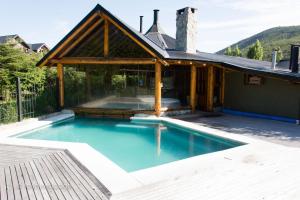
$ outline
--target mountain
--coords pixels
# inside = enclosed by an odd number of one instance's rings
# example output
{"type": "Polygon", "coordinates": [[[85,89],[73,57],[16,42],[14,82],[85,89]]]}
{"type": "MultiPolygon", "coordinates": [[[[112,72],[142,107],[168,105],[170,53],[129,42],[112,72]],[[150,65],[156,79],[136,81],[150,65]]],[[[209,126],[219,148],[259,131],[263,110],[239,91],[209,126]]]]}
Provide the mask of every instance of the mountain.
{"type": "MultiPolygon", "coordinates": [[[[272,49],[280,47],[283,53],[283,59],[289,59],[290,57],[290,45],[293,44],[299,44],[300,42],[300,26],[290,26],[286,27],[277,27],[269,29],[248,38],[240,41],[230,46],[235,47],[237,44],[241,50],[243,57],[246,57],[249,47],[256,42],[257,38],[261,43],[264,49],[264,60],[271,61],[272,49]]],[[[225,49],[218,51],[217,54],[224,54],[226,47],[225,49]]]]}

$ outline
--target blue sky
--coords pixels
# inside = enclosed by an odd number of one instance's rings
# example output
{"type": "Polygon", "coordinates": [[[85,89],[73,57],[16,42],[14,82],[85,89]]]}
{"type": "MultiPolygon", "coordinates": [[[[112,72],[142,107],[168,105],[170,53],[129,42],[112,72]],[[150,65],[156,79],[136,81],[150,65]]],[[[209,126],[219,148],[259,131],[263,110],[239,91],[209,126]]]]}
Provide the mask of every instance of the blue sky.
{"type": "Polygon", "coordinates": [[[175,35],[176,27],[175,19],[176,15],[176,10],[187,6],[198,7],[198,18],[199,24],[197,45],[199,50],[207,52],[214,52],[242,39],[269,28],[277,26],[300,25],[300,0],[186,0],[152,0],[148,1],[136,0],[72,0],[0,0],[1,6],[0,19],[0,35],[15,34],[17,33],[29,43],[42,42],[46,42],[51,48],[66,34],[98,3],[106,8],[133,27],[139,29],[139,16],[144,14],[144,32],[150,26],[153,20],[153,9],[160,9],[160,23],[165,32],[173,36],[175,35]]]}

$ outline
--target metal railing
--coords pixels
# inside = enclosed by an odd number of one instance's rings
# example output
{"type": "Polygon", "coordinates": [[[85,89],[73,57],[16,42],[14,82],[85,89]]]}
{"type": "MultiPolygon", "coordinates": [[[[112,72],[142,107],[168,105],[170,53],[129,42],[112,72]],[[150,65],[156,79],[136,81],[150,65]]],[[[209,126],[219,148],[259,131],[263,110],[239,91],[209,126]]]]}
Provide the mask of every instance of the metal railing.
{"type": "Polygon", "coordinates": [[[22,81],[18,77],[15,82],[15,87],[0,86],[0,124],[10,123],[13,122],[22,121],[23,119],[35,117],[42,115],[48,114],[57,111],[57,102],[56,98],[57,94],[56,82],[51,83],[51,82],[42,87],[37,88],[35,85],[30,86],[25,89],[22,89],[22,81]]]}

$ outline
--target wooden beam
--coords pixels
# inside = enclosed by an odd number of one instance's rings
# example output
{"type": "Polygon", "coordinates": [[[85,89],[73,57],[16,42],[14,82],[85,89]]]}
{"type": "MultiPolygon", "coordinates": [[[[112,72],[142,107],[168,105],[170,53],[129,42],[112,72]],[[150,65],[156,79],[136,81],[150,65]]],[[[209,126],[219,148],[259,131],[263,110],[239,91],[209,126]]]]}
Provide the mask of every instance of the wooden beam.
{"type": "Polygon", "coordinates": [[[189,60],[180,60],[177,59],[173,60],[166,60],[166,63],[167,61],[169,65],[173,65],[184,66],[196,65],[197,68],[203,67],[207,67],[211,65],[215,66],[216,67],[222,67],[222,65],[214,62],[206,61],[189,60]]]}
{"type": "Polygon", "coordinates": [[[161,63],[157,62],[156,61],[155,68],[155,110],[156,116],[158,116],[159,117],[161,113],[161,86],[162,88],[161,79],[161,63]]]}
{"type": "Polygon", "coordinates": [[[80,32],[82,31],[84,27],[85,27],[93,20],[94,20],[95,17],[99,17],[99,15],[100,14],[96,13],[94,14],[89,18],[78,28],[70,35],[65,39],[67,40],[64,40],[62,44],[55,49],[55,51],[51,52],[51,53],[48,58],[49,59],[44,60],[39,66],[44,66],[48,61],[52,59],[54,55],[55,55],[65,47],[66,45],[67,44],[80,32]]]}
{"type": "Polygon", "coordinates": [[[214,111],[213,110],[213,106],[214,90],[214,68],[213,66],[209,66],[207,72],[207,106],[206,110],[210,112],[214,111]]]}
{"type": "Polygon", "coordinates": [[[191,72],[190,89],[190,104],[192,111],[192,113],[194,113],[196,109],[196,82],[197,70],[196,65],[192,65],[191,68],[191,72]]]}
{"type": "Polygon", "coordinates": [[[143,44],[134,37],[127,31],[117,23],[108,16],[106,15],[101,15],[102,17],[106,19],[120,30],[127,36],[130,38],[140,46],[151,55],[154,57],[156,57],[155,53],[153,52],[143,44]]]}
{"type": "Polygon", "coordinates": [[[222,106],[224,106],[225,92],[225,72],[226,74],[225,69],[222,69],[221,74],[221,83],[220,98],[220,102],[222,106]]]}
{"type": "Polygon", "coordinates": [[[59,57],[61,58],[63,57],[68,53],[77,45],[85,38],[99,25],[100,25],[103,20],[101,18],[100,20],[96,22],[91,26],[80,36],[72,43],[71,43],[69,47],[67,47],[64,51],[59,57]]]}
{"type": "Polygon", "coordinates": [[[59,88],[58,86],[59,90],[59,107],[62,108],[64,107],[64,80],[63,69],[63,65],[61,64],[57,64],[57,73],[59,88]]]}
{"type": "Polygon", "coordinates": [[[112,19],[108,16],[103,14],[100,14],[101,17],[108,20],[109,22],[115,26],[120,30],[127,36],[131,39],[141,47],[152,56],[155,58],[164,65],[167,66],[170,64],[164,60],[163,60],[159,58],[158,57],[155,53],[143,44],[143,43],[138,40],[131,34],[117,23],[112,19]]]}
{"type": "Polygon", "coordinates": [[[133,64],[144,65],[155,64],[157,60],[152,58],[111,58],[93,57],[64,57],[66,58],[56,59],[52,59],[50,62],[54,64],[60,63],[61,64],[104,64],[113,65],[118,64],[129,65],[133,64]]]}
{"type": "Polygon", "coordinates": [[[108,57],[109,53],[109,22],[106,18],[104,21],[104,57],[108,57]]]}

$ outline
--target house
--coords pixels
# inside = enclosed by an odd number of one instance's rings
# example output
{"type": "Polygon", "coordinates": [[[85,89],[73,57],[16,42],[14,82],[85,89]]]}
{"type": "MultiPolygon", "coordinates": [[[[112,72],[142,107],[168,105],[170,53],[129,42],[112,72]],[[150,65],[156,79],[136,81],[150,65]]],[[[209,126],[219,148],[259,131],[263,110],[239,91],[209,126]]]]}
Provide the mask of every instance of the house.
{"type": "Polygon", "coordinates": [[[37,43],[33,44],[27,44],[29,45],[31,50],[37,53],[45,53],[49,52],[50,49],[49,48],[45,43],[37,43]]]}
{"type": "Polygon", "coordinates": [[[45,53],[49,52],[49,47],[44,43],[40,43],[30,44],[24,41],[19,35],[15,34],[14,35],[10,35],[0,36],[0,44],[13,44],[15,48],[21,49],[22,50],[27,53],[33,53],[31,52],[41,53],[45,53]]]}
{"type": "Polygon", "coordinates": [[[170,36],[164,32],[159,22],[159,10],[154,10],[154,23],[144,35],[140,26],[140,32],[132,28],[98,4],[88,15],[45,56],[40,61],[37,66],[57,67],[59,86],[59,102],[61,107],[68,107],[79,113],[88,113],[98,115],[132,115],[138,113],[152,113],[159,116],[165,113],[189,111],[194,112],[198,110],[210,112],[221,111],[244,115],[276,119],[295,122],[300,116],[300,78],[298,61],[299,47],[294,47],[290,67],[273,66],[271,62],[260,61],[201,52],[196,49],[197,34],[197,9],[188,7],[176,11],[176,39],[170,36]],[[76,70],[78,77],[83,77],[84,82],[78,80],[67,87],[64,86],[64,71],[71,68],[76,70]]]}
{"type": "Polygon", "coordinates": [[[0,36],[0,44],[13,44],[15,48],[17,48],[23,50],[25,52],[29,52],[31,51],[30,47],[19,35],[15,34],[16,35],[10,35],[0,36]]]}

